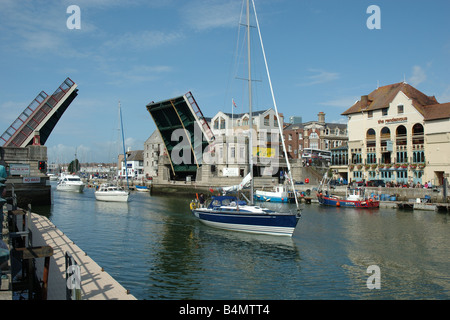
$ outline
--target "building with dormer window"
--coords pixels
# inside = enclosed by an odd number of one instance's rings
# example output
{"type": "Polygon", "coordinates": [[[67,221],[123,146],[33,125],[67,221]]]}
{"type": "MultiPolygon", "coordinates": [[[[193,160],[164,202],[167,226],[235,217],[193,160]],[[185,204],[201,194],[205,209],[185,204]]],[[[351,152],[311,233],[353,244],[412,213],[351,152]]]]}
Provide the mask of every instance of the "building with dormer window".
{"type": "Polygon", "coordinates": [[[450,103],[439,103],[434,96],[428,96],[406,83],[402,82],[377,88],[368,95],[363,95],[360,100],[342,114],[348,117],[348,130],[349,134],[348,149],[348,175],[349,181],[374,180],[382,180],[399,184],[423,184],[430,182],[434,185],[442,185],[445,177],[450,174],[450,103]]]}

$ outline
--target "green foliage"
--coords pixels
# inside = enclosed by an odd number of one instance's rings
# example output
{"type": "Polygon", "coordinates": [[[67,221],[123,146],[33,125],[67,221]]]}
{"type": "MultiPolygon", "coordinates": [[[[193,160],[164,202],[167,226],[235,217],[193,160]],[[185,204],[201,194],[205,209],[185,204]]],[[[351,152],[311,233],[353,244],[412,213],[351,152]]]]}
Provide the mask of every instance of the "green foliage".
{"type": "Polygon", "coordinates": [[[76,159],[74,160],[70,163],[68,167],[68,171],[71,173],[75,173],[79,171],[80,169],[80,164],[78,160],[79,159],[76,159]]]}

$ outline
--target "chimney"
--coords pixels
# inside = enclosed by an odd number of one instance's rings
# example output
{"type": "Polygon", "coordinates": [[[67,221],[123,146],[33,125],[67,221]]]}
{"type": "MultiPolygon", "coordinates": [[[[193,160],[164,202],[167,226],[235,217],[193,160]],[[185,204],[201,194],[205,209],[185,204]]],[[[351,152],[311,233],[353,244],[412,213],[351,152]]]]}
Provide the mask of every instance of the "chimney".
{"type": "Polygon", "coordinates": [[[318,117],[318,123],[321,124],[325,124],[325,113],[323,112],[319,112],[318,117]]]}
{"type": "Polygon", "coordinates": [[[365,109],[368,105],[368,95],[363,95],[365,96],[361,96],[361,109],[365,109]]]}

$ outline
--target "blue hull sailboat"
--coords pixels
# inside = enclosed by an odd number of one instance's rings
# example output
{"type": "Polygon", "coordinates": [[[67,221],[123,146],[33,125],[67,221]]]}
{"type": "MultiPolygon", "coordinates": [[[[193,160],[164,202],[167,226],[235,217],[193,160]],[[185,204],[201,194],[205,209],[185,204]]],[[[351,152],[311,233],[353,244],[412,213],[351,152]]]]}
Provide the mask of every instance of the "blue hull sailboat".
{"type": "MultiPolygon", "coordinates": [[[[238,196],[241,190],[250,186],[250,201],[246,202],[234,196],[215,196],[211,198],[209,204],[205,206],[193,200],[190,205],[193,215],[206,225],[223,229],[243,232],[285,236],[292,236],[300,217],[297,198],[295,197],[298,212],[276,212],[259,206],[253,205],[253,157],[251,144],[252,138],[251,130],[249,130],[249,144],[248,148],[249,172],[239,185],[223,188],[221,191],[225,194],[232,192],[237,192],[238,196]]],[[[247,0],[247,42],[249,59],[250,61],[250,38],[249,34],[250,28],[249,18],[250,6],[250,0],[247,0]]],[[[252,114],[251,71],[249,66],[248,78],[249,96],[249,118],[253,119],[252,114]]],[[[252,1],[258,30],[259,32],[259,25],[253,1],[252,1]]],[[[272,91],[273,99],[278,121],[279,117],[272,91]]],[[[288,177],[293,185],[289,168],[288,177]]],[[[270,82],[270,77],[267,69],[267,74],[270,82]]],[[[277,127],[282,128],[279,122],[277,127]]],[[[260,38],[262,48],[262,39],[260,38]]],[[[282,137],[283,147],[284,141],[282,137]]],[[[285,146],[284,150],[286,154],[285,146]]]]}
{"type": "Polygon", "coordinates": [[[245,201],[239,200],[234,196],[214,196],[207,207],[203,208],[194,208],[192,211],[195,217],[201,220],[204,224],[222,229],[252,233],[287,236],[292,236],[300,217],[299,215],[288,213],[281,213],[257,206],[251,205],[247,205],[245,201]]]}

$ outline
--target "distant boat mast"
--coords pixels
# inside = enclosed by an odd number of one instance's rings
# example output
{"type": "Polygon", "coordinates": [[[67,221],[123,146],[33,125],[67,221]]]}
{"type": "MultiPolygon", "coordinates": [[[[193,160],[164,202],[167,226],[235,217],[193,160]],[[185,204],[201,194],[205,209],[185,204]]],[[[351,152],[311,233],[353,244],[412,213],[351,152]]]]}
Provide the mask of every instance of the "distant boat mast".
{"type": "Polygon", "coordinates": [[[119,115],[121,126],[122,140],[124,157],[125,171],[126,178],[127,182],[127,188],[129,188],[128,172],[127,163],[127,159],[125,145],[123,125],[121,108],[120,99],[118,105],[119,111],[119,115]]]}

